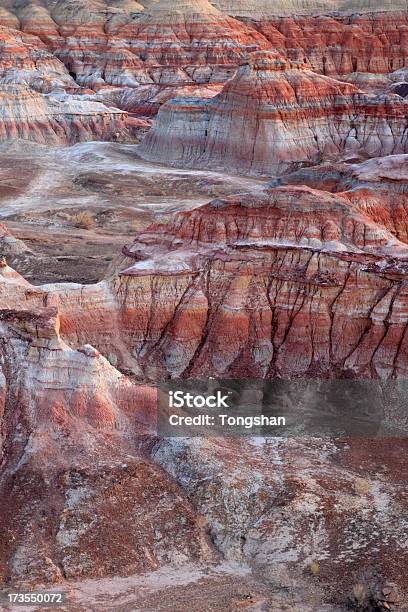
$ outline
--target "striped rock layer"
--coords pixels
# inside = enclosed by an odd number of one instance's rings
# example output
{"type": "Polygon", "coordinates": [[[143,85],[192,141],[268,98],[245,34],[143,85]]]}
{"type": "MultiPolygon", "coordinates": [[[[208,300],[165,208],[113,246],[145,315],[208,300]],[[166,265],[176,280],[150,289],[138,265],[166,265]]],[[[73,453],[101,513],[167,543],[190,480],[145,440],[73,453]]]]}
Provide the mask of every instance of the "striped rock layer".
{"type": "Polygon", "coordinates": [[[220,94],[207,101],[196,99],[175,99],[164,105],[154,126],[139,149],[145,159],[167,160],[170,164],[233,170],[240,172],[271,175],[281,174],[298,166],[306,166],[340,158],[365,157],[402,153],[408,150],[407,131],[407,101],[397,96],[377,96],[365,94],[353,85],[314,73],[298,63],[290,62],[272,52],[256,52],[250,56],[248,64],[239,69],[237,75],[226,84],[220,94]]]}

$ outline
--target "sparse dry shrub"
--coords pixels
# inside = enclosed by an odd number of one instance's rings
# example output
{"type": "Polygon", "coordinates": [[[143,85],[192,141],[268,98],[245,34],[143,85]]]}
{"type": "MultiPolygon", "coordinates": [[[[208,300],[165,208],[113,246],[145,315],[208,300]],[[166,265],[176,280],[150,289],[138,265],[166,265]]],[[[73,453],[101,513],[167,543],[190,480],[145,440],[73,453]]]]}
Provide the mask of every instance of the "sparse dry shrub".
{"type": "Polygon", "coordinates": [[[372,612],[384,609],[377,607],[374,596],[373,595],[372,588],[367,584],[361,582],[354,585],[348,597],[347,602],[347,609],[356,611],[361,612],[372,612]]]}
{"type": "Polygon", "coordinates": [[[369,493],[371,486],[370,488],[370,484],[366,479],[360,478],[356,478],[354,484],[354,489],[356,494],[361,495],[366,495],[369,493]]]}
{"type": "Polygon", "coordinates": [[[313,576],[317,576],[319,574],[320,570],[320,566],[318,562],[316,561],[312,561],[312,562],[310,565],[310,570],[313,576]]]}
{"type": "Polygon", "coordinates": [[[93,228],[95,226],[95,222],[93,218],[89,213],[85,211],[81,211],[70,217],[70,221],[72,225],[78,228],[84,229],[88,230],[93,228]]]}

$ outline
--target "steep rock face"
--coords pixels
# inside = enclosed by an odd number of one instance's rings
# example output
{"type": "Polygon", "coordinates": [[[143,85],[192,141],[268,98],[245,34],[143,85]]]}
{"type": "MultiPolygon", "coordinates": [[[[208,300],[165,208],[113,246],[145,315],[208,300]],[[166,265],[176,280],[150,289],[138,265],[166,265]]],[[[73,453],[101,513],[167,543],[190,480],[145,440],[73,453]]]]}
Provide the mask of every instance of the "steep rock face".
{"type": "Polygon", "coordinates": [[[221,94],[208,101],[179,99],[170,102],[161,109],[157,122],[140,147],[140,153],[145,159],[165,160],[176,165],[201,166],[232,169],[241,172],[259,174],[279,174],[297,166],[309,165],[342,156],[371,156],[404,152],[408,146],[406,135],[407,104],[403,99],[394,97],[377,97],[364,94],[352,85],[312,73],[300,65],[290,63],[270,51],[251,54],[248,65],[242,67],[234,78],[225,85],[221,94]]]}
{"type": "Polygon", "coordinates": [[[405,285],[406,267],[391,261],[354,254],[324,253],[307,249],[248,245],[213,253],[197,267],[189,262],[190,253],[183,250],[168,257],[169,265],[179,258],[185,265],[167,272],[153,261],[137,264],[123,273],[116,290],[126,297],[122,312],[122,330],[129,330],[129,339],[146,374],[188,377],[208,376],[208,372],[227,377],[360,376],[405,376],[407,367],[406,324],[407,293],[405,285]]]}
{"type": "Polygon", "coordinates": [[[0,544],[0,582],[5,585],[63,584],[66,579],[144,573],[168,564],[207,563],[220,558],[208,536],[226,559],[238,563],[250,562],[257,575],[273,586],[267,600],[272,610],[282,603],[313,611],[313,601],[334,612],[336,605],[343,605],[356,582],[362,581],[369,594],[379,594],[392,578],[403,601],[407,587],[404,563],[394,564],[395,553],[404,561],[407,555],[403,509],[406,495],[402,452],[396,452],[394,441],[380,440],[363,446],[355,441],[312,440],[157,439],[153,434],[155,392],[147,387],[133,384],[89,344],[73,349],[60,338],[69,293],[83,293],[78,302],[82,333],[92,335],[97,313],[91,315],[86,288],[73,285],[33,287],[7,266],[0,268],[0,414],[1,430],[0,523],[3,535],[0,544]],[[311,563],[319,565],[318,581],[309,577],[311,563]]]}
{"type": "MultiPolygon", "coordinates": [[[[396,226],[390,226],[388,231],[374,207],[368,204],[369,196],[380,201],[383,193],[370,192],[366,187],[366,200],[359,189],[335,195],[301,186],[288,186],[273,189],[260,196],[229,197],[223,200],[216,200],[207,205],[193,211],[180,214],[170,228],[164,226],[163,242],[168,236],[173,246],[180,240],[198,247],[203,244],[210,246],[218,243],[239,246],[252,245],[303,246],[330,251],[371,252],[378,255],[407,256],[408,235],[404,232],[400,236],[400,241],[394,238],[392,231],[396,226]]],[[[390,212],[390,216],[404,225],[406,214],[400,215],[402,206],[400,201],[390,212]]]]}
{"type": "Polygon", "coordinates": [[[318,15],[310,16],[280,17],[262,19],[255,25],[279,52],[292,59],[299,59],[307,62],[314,71],[328,75],[348,74],[357,72],[380,73],[387,74],[405,66],[408,49],[408,17],[406,3],[404,9],[398,12],[398,6],[392,6],[390,12],[376,12],[368,13],[358,9],[355,13],[347,16],[318,15]]]}
{"type": "MultiPolygon", "coordinates": [[[[109,298],[98,297],[99,319],[104,320],[103,351],[118,328],[128,353],[118,346],[119,361],[124,364],[130,353],[146,376],[206,376],[210,371],[217,375],[263,377],[305,375],[381,377],[403,376],[407,366],[406,313],[407,236],[405,218],[406,156],[393,156],[356,165],[344,165],[338,170],[337,193],[320,192],[317,178],[313,189],[303,186],[270,187],[263,195],[229,197],[178,215],[166,225],[154,225],[126,250],[120,278],[110,281],[109,298]],[[387,186],[377,179],[388,175],[394,190],[386,199],[387,186]],[[105,314],[101,304],[109,302],[116,313],[115,320],[105,314]]],[[[67,294],[62,298],[61,330],[69,339],[82,336],[76,323],[80,306],[67,294]]],[[[299,181],[306,182],[307,172],[313,178],[313,168],[299,173],[299,181]]],[[[91,299],[91,289],[81,293],[82,305],[91,299]]]]}
{"type": "MultiPolygon", "coordinates": [[[[68,0],[33,2],[29,0],[3,0],[0,15],[0,24],[37,36],[52,54],[64,63],[71,76],[80,87],[96,91],[101,102],[110,97],[112,88],[122,88],[126,91],[116,95],[119,107],[139,115],[154,115],[165,101],[177,95],[198,95],[205,98],[218,93],[214,88],[232,77],[248,52],[260,49],[278,50],[287,60],[304,62],[311,70],[328,75],[344,75],[353,79],[356,74],[387,74],[404,67],[407,50],[407,7],[399,4],[384,7],[379,5],[355,6],[349,3],[322,2],[242,3],[211,3],[207,0],[150,1],[142,5],[132,0],[113,2],[102,0],[68,0]]],[[[49,87],[53,74],[42,86],[49,87]]]]}
{"type": "Polygon", "coordinates": [[[60,582],[65,578],[142,572],[170,562],[176,563],[207,558],[213,555],[202,531],[196,525],[193,510],[178,488],[164,473],[137,450],[137,438],[151,430],[155,395],[151,388],[137,386],[115,369],[96,349],[89,345],[73,349],[62,341],[59,332],[58,297],[30,285],[9,267],[2,265],[0,272],[0,419],[1,427],[0,524],[3,535],[0,546],[0,583],[60,582]]]}
{"type": "Polygon", "coordinates": [[[175,82],[182,80],[192,80],[196,82],[214,82],[225,81],[239,64],[247,52],[268,46],[266,39],[255,31],[241,23],[224,15],[216,9],[206,0],[177,1],[159,0],[146,9],[138,21],[121,30],[121,34],[128,33],[132,35],[131,49],[149,63],[161,68],[160,82],[175,82]]]}
{"type": "Polygon", "coordinates": [[[163,1],[153,3],[142,13],[129,22],[108,30],[110,35],[105,35],[96,28],[87,39],[77,29],[63,44],[56,40],[55,53],[69,68],[81,85],[99,89],[107,86],[125,87],[131,90],[127,96],[126,108],[135,113],[149,115],[157,112],[160,104],[154,99],[158,92],[164,92],[165,99],[172,97],[185,87],[189,88],[190,96],[194,87],[201,86],[204,96],[208,85],[223,82],[233,74],[247,52],[269,46],[268,41],[256,31],[221,13],[204,0],[189,2],[179,0],[171,3],[163,1]]]}
{"type": "MultiPolygon", "coordinates": [[[[140,378],[187,377],[214,375],[246,377],[301,376],[404,377],[407,368],[406,323],[407,301],[406,280],[407,237],[405,224],[401,221],[398,234],[395,221],[403,215],[391,206],[392,196],[381,205],[383,191],[358,183],[357,174],[369,171],[363,164],[349,166],[350,175],[356,175],[350,189],[333,194],[302,186],[270,187],[263,195],[226,197],[191,211],[177,214],[170,223],[154,225],[125,250],[120,275],[94,286],[50,286],[47,290],[58,294],[61,336],[74,347],[89,342],[123,369],[131,371],[140,378]]],[[[405,187],[403,180],[395,193],[405,187]]]]}

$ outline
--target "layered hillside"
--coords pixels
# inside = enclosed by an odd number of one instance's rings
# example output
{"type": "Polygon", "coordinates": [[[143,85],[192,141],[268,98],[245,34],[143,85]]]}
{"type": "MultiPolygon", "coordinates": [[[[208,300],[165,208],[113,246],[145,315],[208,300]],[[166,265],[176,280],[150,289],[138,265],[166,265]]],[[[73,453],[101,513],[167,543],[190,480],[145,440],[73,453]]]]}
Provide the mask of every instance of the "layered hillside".
{"type": "Polygon", "coordinates": [[[140,131],[144,131],[145,123],[129,118],[127,113],[97,101],[84,97],[81,89],[69,73],[64,64],[48,51],[46,46],[38,37],[5,27],[0,27],[0,116],[1,120],[0,133],[0,141],[19,139],[57,145],[71,144],[85,140],[138,140],[140,131]]]}
{"type": "MultiPolygon", "coordinates": [[[[407,196],[408,160],[408,155],[393,155],[369,160],[361,164],[326,164],[312,168],[304,169],[288,175],[271,184],[275,185],[280,184],[309,186],[316,189],[335,192],[340,196],[346,198],[355,208],[374,222],[377,228],[386,228],[389,233],[400,241],[406,244],[408,240],[407,222],[408,204],[407,196]]],[[[397,253],[399,249],[394,244],[390,252],[397,253]]]]}
{"type": "MultiPolygon", "coordinates": [[[[260,49],[277,51],[288,60],[304,62],[313,71],[332,76],[343,76],[364,85],[369,90],[380,73],[385,78],[404,67],[407,53],[407,10],[403,2],[385,7],[371,3],[362,6],[343,2],[289,2],[277,3],[266,0],[256,3],[193,1],[178,0],[170,3],[166,0],[138,2],[133,1],[119,2],[72,0],[37,0],[1,0],[0,25],[37,37],[36,47],[44,48],[67,67],[62,83],[64,87],[73,86],[72,79],[81,87],[93,91],[95,100],[110,103],[138,115],[155,115],[164,102],[176,96],[196,96],[208,98],[218,93],[222,84],[232,77],[249,52],[260,49]]],[[[57,76],[52,66],[36,86],[48,88],[55,86],[57,76]]]]}
{"type": "Polygon", "coordinates": [[[39,143],[57,145],[72,144],[76,142],[98,138],[102,140],[123,139],[135,139],[139,123],[128,119],[127,113],[114,108],[109,108],[99,103],[88,102],[74,96],[70,96],[64,93],[60,95],[43,95],[26,86],[25,85],[0,85],[0,141],[19,139],[35,141],[39,143]]]}
{"type": "Polygon", "coordinates": [[[246,377],[302,376],[403,377],[407,366],[406,334],[407,214],[407,187],[406,156],[392,156],[362,163],[311,168],[283,178],[284,186],[272,185],[263,191],[220,198],[173,215],[164,223],[156,222],[125,249],[123,263],[116,265],[120,273],[97,285],[62,285],[58,287],[61,336],[70,346],[91,344],[124,371],[130,371],[141,380],[214,375],[246,377]]]}
{"type": "Polygon", "coordinates": [[[61,62],[48,51],[44,43],[37,37],[5,27],[0,27],[0,83],[17,84],[26,84],[38,92],[48,93],[54,89],[78,89],[77,85],[61,62]]]}
{"type": "Polygon", "coordinates": [[[248,52],[270,46],[265,37],[254,29],[222,13],[205,0],[166,2],[152,2],[143,7],[137,3],[107,3],[95,1],[91,4],[79,0],[46,2],[41,5],[28,2],[4,2],[5,8],[0,17],[0,23],[37,35],[53,55],[64,63],[70,75],[78,85],[96,91],[98,100],[113,100],[119,107],[140,115],[154,115],[162,103],[175,95],[198,94],[207,97],[219,92],[212,87],[226,81],[234,72],[248,52]],[[113,87],[118,90],[113,93],[109,89],[113,87]]]}
{"type": "Polygon", "coordinates": [[[223,14],[211,5],[208,0],[177,1],[160,0],[149,5],[137,21],[121,30],[121,35],[126,33],[132,36],[133,42],[131,49],[148,63],[162,67],[161,82],[169,80],[172,71],[174,71],[172,82],[176,82],[182,78],[184,70],[189,69],[183,78],[198,82],[219,82],[225,80],[241,62],[247,52],[268,46],[267,40],[253,29],[223,14]],[[178,74],[174,69],[179,68],[178,74]]]}
{"type": "Polygon", "coordinates": [[[219,95],[209,101],[176,99],[165,105],[161,110],[155,125],[140,148],[141,155],[147,159],[157,159],[177,165],[231,169],[239,172],[271,175],[280,174],[297,166],[306,166],[341,157],[361,156],[366,157],[405,152],[408,146],[406,132],[407,102],[399,97],[377,97],[365,94],[352,85],[313,73],[300,64],[290,62],[272,52],[258,52],[251,55],[248,64],[240,68],[235,78],[230,80],[219,95]]]}
{"type": "MultiPolygon", "coordinates": [[[[258,203],[214,202],[210,207],[183,218],[170,237],[170,245],[149,260],[137,262],[122,273],[118,289],[127,295],[124,322],[131,330],[132,339],[146,373],[155,367],[174,376],[200,377],[211,371],[214,375],[230,377],[319,376],[383,377],[404,376],[407,369],[406,322],[407,295],[404,282],[407,272],[406,261],[395,260],[393,255],[398,252],[406,258],[406,244],[398,244],[385,228],[376,227],[372,221],[352,210],[347,211],[347,201],[331,200],[323,194],[306,192],[306,199],[296,190],[292,195],[303,204],[308,201],[305,211],[289,206],[286,222],[284,215],[279,218],[274,199],[283,193],[258,203]],[[140,298],[141,286],[146,296],[146,305],[140,311],[140,298]],[[153,319],[146,306],[152,303],[156,305],[153,319]],[[329,216],[327,207],[334,206],[329,216]],[[378,251],[373,254],[374,243],[378,251]]],[[[142,257],[149,245],[163,235],[163,228],[158,228],[156,238],[148,236],[136,245],[135,257],[142,257]]]]}
{"type": "Polygon", "coordinates": [[[266,36],[274,48],[290,59],[296,59],[307,62],[314,71],[328,75],[349,75],[355,73],[363,73],[384,74],[391,73],[405,66],[408,47],[408,24],[407,7],[405,2],[405,6],[399,13],[397,6],[391,6],[389,12],[375,12],[375,7],[367,6],[366,10],[357,10],[346,16],[329,14],[325,15],[301,16],[297,13],[292,17],[276,17],[262,18],[256,22],[256,28],[266,36]]]}
{"type": "Polygon", "coordinates": [[[67,593],[67,609],[182,610],[288,610],[337,612],[344,609],[399,611],[408,600],[406,518],[408,330],[408,25],[406,0],[389,3],[343,0],[213,0],[0,0],[0,523],[0,589],[57,589],[67,593]],[[263,408],[272,384],[284,406],[293,401],[285,386],[300,385],[296,418],[323,406],[329,416],[334,406],[355,418],[354,387],[371,438],[317,438],[166,438],[157,430],[158,383],[180,379],[238,378],[244,385],[256,382],[263,408]]]}
{"type": "Polygon", "coordinates": [[[407,10],[407,4],[406,0],[386,0],[383,2],[380,0],[282,0],[278,1],[272,0],[214,0],[211,2],[221,10],[231,15],[256,19],[263,17],[290,15],[314,15],[328,13],[344,13],[349,14],[373,12],[382,12],[396,10],[407,10]]]}
{"type": "Polygon", "coordinates": [[[74,350],[61,339],[57,294],[33,287],[2,261],[0,265],[0,319],[1,331],[0,354],[0,435],[1,475],[0,527],[3,534],[0,547],[0,584],[56,583],[77,577],[137,573],[155,569],[168,563],[216,559],[204,532],[197,527],[193,509],[179,488],[156,466],[138,451],[138,439],[151,430],[154,419],[154,390],[137,386],[119,372],[90,344],[74,350]],[[117,520],[119,507],[121,519],[117,520]]]}
{"type": "MultiPolygon", "coordinates": [[[[1,502],[0,525],[4,536],[1,541],[0,583],[33,587],[40,584],[66,591],[69,599],[81,588],[76,579],[112,577],[132,575],[132,583],[139,584],[137,575],[154,580],[154,590],[161,591],[160,568],[172,579],[172,598],[183,606],[186,592],[197,580],[202,592],[202,571],[212,582],[214,603],[246,604],[250,587],[251,601],[264,603],[273,608],[293,602],[307,610],[308,601],[323,601],[329,611],[347,602],[356,580],[363,579],[366,596],[381,601],[402,601],[407,588],[403,563],[393,563],[395,552],[405,561],[403,508],[404,486],[401,454],[394,453],[392,441],[378,440],[374,446],[315,439],[312,443],[302,440],[258,442],[241,440],[159,439],[154,434],[155,390],[136,384],[113,367],[99,351],[89,344],[72,347],[62,339],[68,293],[83,293],[77,304],[82,314],[81,333],[91,339],[100,312],[85,286],[61,285],[33,287],[2,261],[0,269],[1,360],[0,403],[2,473],[0,477],[1,502]],[[317,504],[321,504],[318,541],[309,535],[317,504]],[[321,560],[323,569],[317,581],[306,575],[313,559],[321,560]],[[264,588],[272,569],[278,582],[273,590],[264,588]],[[182,575],[187,571],[199,572],[184,585],[182,575]],[[364,479],[367,462],[374,469],[369,479],[364,479]],[[228,567],[215,565],[223,555],[228,567]],[[183,594],[173,584],[179,576],[183,594]],[[375,562],[375,578],[369,573],[375,562]],[[382,590],[393,584],[385,597],[382,590]],[[256,569],[251,577],[248,563],[256,569]],[[287,536],[283,526],[291,527],[287,536]],[[350,553],[349,537],[354,545],[350,553]]],[[[130,583],[119,584],[117,597],[130,596],[130,583]]],[[[110,335],[111,345],[118,341],[117,333],[110,335]]],[[[170,276],[161,281],[168,291],[170,276]]],[[[313,284],[317,301],[317,277],[313,284]]]]}

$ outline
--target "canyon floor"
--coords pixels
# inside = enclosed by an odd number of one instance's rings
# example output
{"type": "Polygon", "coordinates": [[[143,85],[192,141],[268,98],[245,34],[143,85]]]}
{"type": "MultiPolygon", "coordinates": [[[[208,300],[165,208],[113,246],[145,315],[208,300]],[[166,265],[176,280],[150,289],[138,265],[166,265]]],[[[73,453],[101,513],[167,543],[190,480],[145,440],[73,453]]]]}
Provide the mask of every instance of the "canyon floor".
{"type": "Polygon", "coordinates": [[[210,199],[239,192],[247,193],[261,191],[264,181],[208,171],[181,170],[147,162],[140,158],[134,146],[99,142],[79,144],[69,148],[54,149],[33,143],[28,145],[16,142],[13,146],[0,145],[1,181],[1,218],[16,238],[24,242],[30,252],[12,256],[10,261],[27,280],[36,285],[60,281],[65,282],[95,283],[102,279],[126,242],[133,242],[135,234],[149,226],[154,220],[165,219],[177,211],[189,210],[206,203],[210,199]],[[84,211],[91,217],[90,228],[75,227],[75,216],[84,211]]]}

